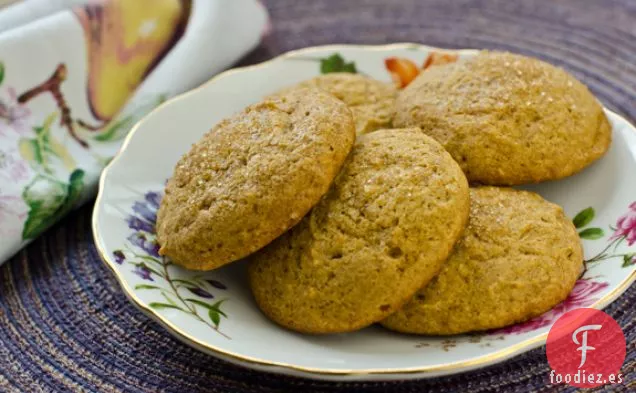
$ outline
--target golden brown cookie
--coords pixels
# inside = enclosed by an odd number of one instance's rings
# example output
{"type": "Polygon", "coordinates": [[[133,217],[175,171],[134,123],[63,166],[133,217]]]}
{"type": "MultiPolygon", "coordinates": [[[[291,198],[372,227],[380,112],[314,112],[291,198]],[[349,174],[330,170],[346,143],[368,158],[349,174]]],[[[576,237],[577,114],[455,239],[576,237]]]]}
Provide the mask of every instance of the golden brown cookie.
{"type": "Polygon", "coordinates": [[[611,139],[611,127],[600,104],[583,84],[563,70],[539,60],[509,53],[482,52],[471,59],[426,70],[397,97],[394,125],[401,127],[417,126],[444,146],[461,166],[470,182],[494,185],[511,185],[538,182],[562,178],[578,172],[602,156],[608,149],[611,139]]]}
{"type": "Polygon", "coordinates": [[[346,73],[328,73],[303,82],[290,88],[283,90],[285,92],[291,89],[313,87],[322,89],[333,95],[344,102],[352,111],[358,135],[389,127],[394,113],[394,107],[397,90],[393,85],[372,79],[358,74],[346,73]]]}
{"type": "Polygon", "coordinates": [[[275,322],[293,330],[309,333],[331,333],[357,330],[382,319],[394,312],[437,273],[466,224],[469,210],[468,184],[460,168],[440,145],[417,129],[381,130],[359,137],[344,167],[323,199],[298,225],[250,258],[249,281],[257,303],[264,313],[275,322]]]}
{"type": "Polygon", "coordinates": [[[581,272],[583,258],[580,240],[573,224],[564,214],[561,207],[546,201],[534,193],[506,188],[483,187],[470,189],[471,205],[469,223],[455,249],[437,276],[400,310],[381,322],[385,327],[401,332],[438,335],[454,334],[498,328],[527,320],[548,311],[567,297],[581,272]]]}
{"type": "Polygon", "coordinates": [[[174,262],[191,269],[210,270],[243,257],[263,247],[295,224],[320,200],[339,171],[355,140],[355,130],[350,110],[340,101],[319,89],[303,89],[263,101],[219,123],[199,141],[179,161],[169,182],[158,213],[157,231],[161,254],[169,256],[174,262]]]}

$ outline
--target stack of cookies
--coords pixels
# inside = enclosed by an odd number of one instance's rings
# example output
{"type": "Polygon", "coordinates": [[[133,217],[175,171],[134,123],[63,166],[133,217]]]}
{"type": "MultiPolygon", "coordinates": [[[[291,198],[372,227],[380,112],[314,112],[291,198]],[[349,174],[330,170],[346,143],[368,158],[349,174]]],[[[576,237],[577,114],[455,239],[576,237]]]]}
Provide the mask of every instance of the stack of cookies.
{"type": "Polygon", "coordinates": [[[551,309],[566,298],[582,270],[583,254],[577,232],[560,207],[531,192],[501,187],[561,179],[583,169],[608,151],[612,130],[601,106],[585,86],[564,71],[538,60],[508,53],[482,52],[471,59],[429,68],[404,90],[357,74],[328,74],[281,91],[214,126],[178,163],[166,188],[156,224],[161,254],[190,269],[211,270],[244,258],[249,259],[248,276],[253,295],[264,314],[280,325],[296,331],[316,334],[354,331],[376,323],[398,332],[441,335],[492,329],[524,321],[551,309]]]}

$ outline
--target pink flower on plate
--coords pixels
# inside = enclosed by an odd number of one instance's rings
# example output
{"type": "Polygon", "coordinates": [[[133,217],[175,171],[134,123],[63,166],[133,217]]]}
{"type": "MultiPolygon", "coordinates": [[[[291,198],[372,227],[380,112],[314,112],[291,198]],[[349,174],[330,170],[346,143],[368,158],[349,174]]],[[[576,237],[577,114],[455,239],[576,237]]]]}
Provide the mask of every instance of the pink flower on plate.
{"type": "Polygon", "coordinates": [[[569,311],[580,308],[587,307],[591,305],[599,299],[595,295],[609,286],[608,282],[596,282],[589,279],[579,279],[576,283],[573,289],[569,295],[563,302],[556,306],[551,310],[526,322],[496,330],[492,334],[518,334],[533,331],[554,324],[558,318],[569,311]]]}
{"type": "Polygon", "coordinates": [[[616,229],[610,240],[617,239],[615,238],[625,237],[629,246],[632,246],[636,241],[636,201],[629,205],[629,211],[624,215],[619,218],[616,224],[616,229]]]}
{"type": "Polygon", "coordinates": [[[28,107],[17,102],[17,95],[14,88],[6,88],[7,93],[0,97],[0,136],[6,135],[6,130],[11,130],[20,135],[23,135],[31,131],[30,126],[27,121],[27,120],[31,113],[28,107]]]}

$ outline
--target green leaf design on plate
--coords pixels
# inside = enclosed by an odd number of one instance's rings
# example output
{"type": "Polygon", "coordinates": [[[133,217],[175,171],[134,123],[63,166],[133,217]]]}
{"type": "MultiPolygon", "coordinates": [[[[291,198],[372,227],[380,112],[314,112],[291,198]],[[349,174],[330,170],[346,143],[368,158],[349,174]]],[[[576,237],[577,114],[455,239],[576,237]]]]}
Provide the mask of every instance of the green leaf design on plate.
{"type": "Polygon", "coordinates": [[[199,285],[195,282],[190,280],[182,279],[172,279],[173,284],[174,283],[177,283],[189,285],[197,287],[195,286],[199,285]]]}
{"type": "Polygon", "coordinates": [[[627,254],[623,256],[623,260],[622,267],[628,267],[636,263],[636,262],[635,258],[636,254],[632,253],[633,254],[627,254]]]}
{"type": "Polygon", "coordinates": [[[356,67],[354,62],[347,63],[341,55],[336,53],[328,57],[320,59],[320,72],[323,74],[339,72],[357,73],[356,67]]]}
{"type": "Polygon", "coordinates": [[[227,317],[227,316],[220,308],[221,304],[227,300],[228,299],[223,299],[218,301],[212,305],[212,308],[219,313],[224,316],[227,317]]]}
{"type": "Polygon", "coordinates": [[[595,211],[592,207],[588,207],[577,214],[573,220],[573,222],[576,228],[581,228],[587,225],[594,219],[595,215],[595,211]]]}
{"type": "Polygon", "coordinates": [[[197,299],[190,298],[186,298],[186,300],[192,303],[196,304],[205,308],[209,310],[214,308],[213,307],[213,306],[205,302],[201,301],[197,299]]]}
{"type": "Polygon", "coordinates": [[[153,285],[141,284],[139,284],[135,286],[136,291],[137,290],[143,289],[156,290],[161,290],[161,288],[153,285]]]}
{"type": "Polygon", "coordinates": [[[579,234],[580,238],[590,240],[595,240],[603,237],[604,235],[604,231],[600,228],[589,228],[579,232],[579,234]]]}
{"type": "Polygon", "coordinates": [[[173,300],[162,291],[161,294],[166,300],[169,303],[176,306],[176,304],[174,300],[173,300]]]}
{"type": "Polygon", "coordinates": [[[70,176],[68,185],[50,177],[39,174],[34,178],[30,184],[25,187],[22,196],[24,200],[29,207],[28,217],[24,225],[22,236],[25,239],[33,238],[37,236],[71,209],[80,197],[83,187],[83,183],[84,171],[77,169],[70,176]]]}
{"type": "Polygon", "coordinates": [[[210,309],[208,313],[208,315],[215,327],[218,327],[220,323],[220,316],[218,312],[214,310],[210,309]]]}
{"type": "Polygon", "coordinates": [[[179,307],[171,304],[157,302],[153,302],[148,305],[152,308],[157,310],[164,309],[176,309],[181,311],[183,310],[179,307]]]}
{"type": "Polygon", "coordinates": [[[227,316],[220,308],[221,304],[227,300],[228,299],[222,299],[211,305],[200,300],[191,298],[187,298],[186,300],[193,303],[201,306],[207,309],[208,309],[209,312],[213,312],[225,316],[223,317],[227,317],[227,316]]]}
{"type": "Polygon", "coordinates": [[[5,75],[5,68],[4,63],[0,62],[0,86],[3,83],[5,75]]]}

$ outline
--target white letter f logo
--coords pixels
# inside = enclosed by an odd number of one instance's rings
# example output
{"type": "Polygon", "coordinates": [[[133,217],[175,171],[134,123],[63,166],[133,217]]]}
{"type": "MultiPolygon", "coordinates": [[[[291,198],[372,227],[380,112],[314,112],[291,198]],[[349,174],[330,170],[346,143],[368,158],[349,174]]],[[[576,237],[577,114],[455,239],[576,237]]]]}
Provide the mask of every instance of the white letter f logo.
{"type": "Polygon", "coordinates": [[[600,330],[602,327],[602,325],[584,325],[575,330],[572,335],[572,339],[575,344],[580,344],[581,346],[577,348],[577,351],[581,351],[581,362],[578,368],[581,368],[584,364],[586,360],[586,355],[587,351],[595,350],[595,348],[587,345],[587,340],[588,330],[600,330]],[[581,344],[577,338],[577,334],[583,331],[582,338],[582,342],[581,344]]]}

